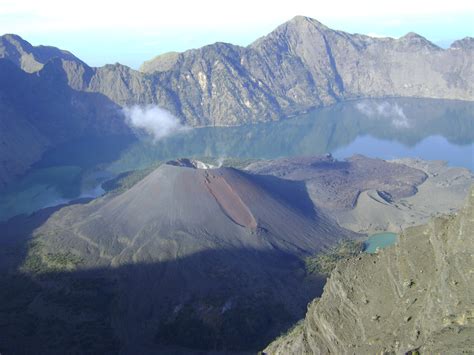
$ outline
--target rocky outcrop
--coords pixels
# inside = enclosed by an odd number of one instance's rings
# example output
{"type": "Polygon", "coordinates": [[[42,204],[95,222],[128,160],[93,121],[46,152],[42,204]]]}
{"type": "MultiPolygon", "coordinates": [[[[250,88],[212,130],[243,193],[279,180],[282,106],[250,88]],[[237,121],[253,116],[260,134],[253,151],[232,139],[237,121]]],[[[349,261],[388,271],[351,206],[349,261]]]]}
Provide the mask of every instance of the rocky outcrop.
{"type": "Polygon", "coordinates": [[[27,71],[37,70],[53,56],[61,58],[71,86],[77,90],[102,93],[119,105],[146,104],[157,104],[169,110],[191,126],[232,125],[273,120],[294,115],[318,106],[330,105],[338,101],[363,97],[418,97],[474,100],[473,84],[474,80],[472,37],[456,41],[449,49],[442,49],[415,33],[410,33],[398,39],[373,37],[333,30],[311,18],[298,16],[246,47],[218,43],[179,53],[166,53],[144,63],[140,72],[119,64],[91,68],[67,52],[49,49],[47,55],[36,54],[40,50],[17,37],[8,35],[2,38],[4,45],[0,49],[0,56],[8,58],[27,71]],[[13,39],[22,45],[19,49],[12,45],[13,39]]]}
{"type": "Polygon", "coordinates": [[[411,351],[429,354],[433,353],[456,354],[472,351],[474,332],[474,322],[473,303],[474,295],[472,270],[474,266],[472,257],[474,250],[474,190],[471,190],[466,207],[455,215],[434,219],[429,224],[407,229],[400,237],[397,245],[374,254],[366,254],[340,263],[330,276],[321,299],[314,300],[309,306],[305,320],[294,328],[289,334],[278,339],[268,346],[264,352],[268,354],[317,354],[334,353],[338,354],[387,353],[404,354],[411,351]]]}

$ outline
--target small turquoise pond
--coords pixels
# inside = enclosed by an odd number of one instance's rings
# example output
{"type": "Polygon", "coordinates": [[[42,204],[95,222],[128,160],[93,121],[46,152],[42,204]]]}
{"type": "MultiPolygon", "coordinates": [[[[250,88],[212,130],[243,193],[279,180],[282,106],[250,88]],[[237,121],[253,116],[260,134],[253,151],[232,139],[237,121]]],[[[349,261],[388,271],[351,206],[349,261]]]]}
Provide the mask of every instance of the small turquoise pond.
{"type": "Polygon", "coordinates": [[[375,253],[378,248],[382,249],[392,245],[396,243],[397,239],[397,234],[389,232],[384,232],[382,233],[378,233],[371,236],[364,242],[365,249],[364,251],[368,253],[375,253]]]}

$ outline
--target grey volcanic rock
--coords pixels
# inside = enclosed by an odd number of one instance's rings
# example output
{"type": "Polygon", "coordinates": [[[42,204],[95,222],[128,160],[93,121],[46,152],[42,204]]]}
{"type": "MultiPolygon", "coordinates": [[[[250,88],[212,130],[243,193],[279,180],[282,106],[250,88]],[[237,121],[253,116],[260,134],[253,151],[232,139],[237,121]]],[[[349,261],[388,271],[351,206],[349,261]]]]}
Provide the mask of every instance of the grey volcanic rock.
{"type": "Polygon", "coordinates": [[[409,196],[393,196],[389,199],[384,198],[380,190],[374,188],[363,191],[358,197],[355,206],[351,210],[340,211],[334,215],[340,225],[351,230],[363,233],[370,233],[382,231],[389,231],[398,232],[403,228],[427,223],[432,217],[455,212],[463,206],[465,198],[474,182],[474,175],[469,169],[447,166],[445,162],[437,161],[426,161],[414,159],[402,159],[393,161],[422,171],[427,177],[422,183],[416,186],[416,194],[409,196]]]}
{"type": "MultiPolygon", "coordinates": [[[[306,111],[314,107],[327,105],[347,99],[366,97],[417,97],[474,100],[473,84],[474,80],[472,37],[457,41],[448,49],[442,49],[415,33],[410,33],[398,39],[373,37],[333,30],[310,18],[297,16],[245,48],[221,42],[180,53],[166,53],[144,63],[139,72],[118,64],[95,68],[91,68],[68,54],[55,53],[63,62],[70,84],[74,89],[102,93],[120,105],[143,104],[157,104],[167,109],[191,126],[230,125],[275,120],[306,111]]],[[[38,48],[23,44],[20,50],[11,50],[13,42],[22,40],[16,37],[4,36],[2,55],[28,70],[36,70],[51,56],[35,54],[38,48]]]]}
{"type": "Polygon", "coordinates": [[[254,173],[273,175],[285,179],[305,182],[309,193],[315,205],[333,214],[340,211],[354,209],[359,196],[363,191],[375,189],[391,199],[398,199],[414,195],[417,191],[417,186],[424,182],[427,176],[423,171],[400,164],[391,163],[380,159],[373,159],[358,155],[352,157],[344,161],[337,161],[330,155],[322,157],[291,158],[257,162],[249,165],[246,169],[254,173]]]}
{"type": "Polygon", "coordinates": [[[97,68],[92,68],[81,62],[74,61],[62,60],[62,67],[67,76],[68,83],[73,90],[97,93],[104,95],[117,104],[121,106],[128,106],[136,104],[148,104],[156,102],[150,82],[140,73],[126,66],[116,63],[97,68]]]}
{"type": "Polygon", "coordinates": [[[322,280],[305,276],[300,259],[331,245],[341,238],[352,238],[358,235],[338,227],[334,222],[314,207],[302,183],[282,180],[271,176],[253,175],[229,168],[205,169],[164,164],[129,190],[119,195],[110,195],[87,204],[66,207],[55,213],[40,227],[34,231],[34,245],[42,260],[48,260],[48,255],[67,255],[82,262],[73,271],[79,273],[83,270],[126,270],[112,276],[118,283],[118,311],[113,314],[115,332],[122,335],[123,348],[134,354],[139,345],[152,344],[158,333],[164,344],[189,345],[192,340],[176,335],[199,332],[209,326],[214,330],[209,331],[215,339],[204,347],[255,349],[255,344],[280,331],[281,324],[302,316],[307,302],[320,292],[322,280]],[[190,308],[195,318],[188,319],[190,308]],[[201,325],[201,330],[195,329],[196,321],[201,325]],[[171,331],[177,323],[176,334],[171,331]],[[263,325],[256,328],[252,322],[263,325]]]}
{"type": "Polygon", "coordinates": [[[114,65],[108,65],[94,69],[94,73],[89,82],[84,82],[85,91],[97,92],[102,93],[118,104],[122,106],[137,104],[142,104],[155,103],[156,99],[150,83],[142,74],[126,66],[117,63],[114,65]]]}
{"type": "Polygon", "coordinates": [[[434,219],[429,224],[408,229],[401,235],[397,245],[372,255],[362,255],[357,258],[341,262],[330,276],[322,297],[310,304],[305,320],[291,332],[270,344],[264,352],[268,354],[315,354],[334,353],[338,354],[389,353],[403,354],[415,350],[423,354],[439,353],[448,354],[470,353],[473,349],[474,329],[473,299],[474,295],[472,269],[474,265],[472,257],[474,250],[474,191],[470,192],[466,207],[456,215],[434,219]]]}
{"type": "Polygon", "coordinates": [[[139,183],[121,195],[102,198],[90,204],[67,208],[57,213],[37,233],[51,235],[46,241],[55,249],[72,248],[79,251],[88,249],[88,253],[83,255],[91,266],[99,266],[151,259],[157,261],[183,256],[189,253],[211,248],[234,247],[277,250],[299,256],[316,251],[335,242],[337,238],[353,235],[337,227],[323,214],[314,209],[302,183],[282,180],[269,176],[247,174],[231,168],[199,169],[194,165],[175,166],[173,162],[161,166],[139,183]],[[67,225],[69,232],[58,234],[52,232],[61,224],[67,225]],[[174,241],[169,247],[164,247],[165,240],[174,241]],[[145,249],[140,248],[146,244],[150,246],[145,249]]]}
{"type": "Polygon", "coordinates": [[[474,181],[474,174],[467,169],[447,166],[445,162],[437,161],[426,161],[414,159],[403,159],[392,161],[368,158],[360,155],[354,156],[344,161],[338,161],[328,155],[323,157],[289,158],[255,162],[247,166],[246,170],[259,174],[273,175],[283,179],[304,182],[309,195],[316,206],[335,219],[340,226],[359,233],[371,233],[387,231],[398,232],[403,228],[427,223],[431,217],[454,212],[462,207],[465,197],[474,181]]]}

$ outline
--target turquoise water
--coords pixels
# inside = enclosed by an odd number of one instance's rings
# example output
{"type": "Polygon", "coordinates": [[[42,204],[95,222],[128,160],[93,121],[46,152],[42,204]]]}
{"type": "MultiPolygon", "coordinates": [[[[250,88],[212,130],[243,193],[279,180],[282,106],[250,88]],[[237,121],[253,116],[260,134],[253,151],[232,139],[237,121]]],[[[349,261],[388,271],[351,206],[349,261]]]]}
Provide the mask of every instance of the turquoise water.
{"type": "Polygon", "coordinates": [[[167,160],[183,157],[226,157],[250,159],[271,159],[283,157],[319,155],[329,153],[340,160],[358,154],[385,159],[412,157],[430,160],[445,160],[450,166],[461,166],[474,170],[474,103],[449,100],[405,99],[360,100],[341,103],[333,106],[314,110],[300,116],[273,122],[233,127],[212,127],[192,129],[156,142],[144,139],[130,145],[109,168],[117,172],[145,167],[157,160],[167,160]]]}
{"type": "Polygon", "coordinates": [[[396,243],[398,238],[396,233],[386,232],[374,234],[368,238],[365,242],[365,252],[370,253],[375,253],[378,249],[382,249],[390,246],[396,243]]]}
{"type": "Polygon", "coordinates": [[[16,182],[0,192],[0,222],[20,214],[30,214],[40,209],[66,203],[74,199],[82,197],[90,197],[94,198],[100,196],[104,191],[100,186],[102,182],[110,178],[112,175],[104,171],[85,172],[81,167],[65,165],[45,168],[35,169],[31,171],[16,182]]]}
{"type": "Polygon", "coordinates": [[[113,137],[94,137],[66,143],[46,153],[41,161],[23,176],[0,192],[0,222],[20,213],[31,213],[42,208],[67,202],[78,197],[96,197],[102,193],[100,183],[124,171],[146,168],[154,163],[182,157],[223,157],[249,159],[271,159],[283,157],[319,155],[330,153],[339,160],[358,154],[385,159],[412,157],[431,160],[446,160],[449,165],[466,167],[474,171],[474,103],[450,100],[410,99],[380,99],[351,101],[313,110],[300,116],[273,122],[235,127],[212,127],[191,129],[155,142],[147,138],[135,139],[129,136],[113,137]]]}

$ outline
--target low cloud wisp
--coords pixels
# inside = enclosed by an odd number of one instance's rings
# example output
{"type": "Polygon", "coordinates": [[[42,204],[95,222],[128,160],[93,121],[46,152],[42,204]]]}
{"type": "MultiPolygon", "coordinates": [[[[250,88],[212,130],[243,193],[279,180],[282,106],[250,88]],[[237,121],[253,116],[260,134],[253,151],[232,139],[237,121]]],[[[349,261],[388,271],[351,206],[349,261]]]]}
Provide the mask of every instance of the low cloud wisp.
{"type": "Polygon", "coordinates": [[[373,118],[380,118],[389,119],[392,125],[396,128],[409,128],[410,124],[408,119],[404,112],[402,107],[397,104],[392,104],[386,101],[380,102],[381,103],[376,102],[364,101],[356,104],[356,109],[360,112],[368,117],[373,118]]]}
{"type": "Polygon", "coordinates": [[[123,111],[125,115],[126,123],[132,128],[143,131],[152,137],[155,142],[168,136],[188,130],[189,127],[180,123],[179,119],[168,111],[155,105],[140,106],[135,105],[133,106],[124,108],[123,111]]]}

